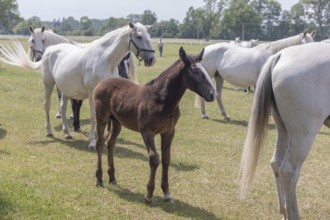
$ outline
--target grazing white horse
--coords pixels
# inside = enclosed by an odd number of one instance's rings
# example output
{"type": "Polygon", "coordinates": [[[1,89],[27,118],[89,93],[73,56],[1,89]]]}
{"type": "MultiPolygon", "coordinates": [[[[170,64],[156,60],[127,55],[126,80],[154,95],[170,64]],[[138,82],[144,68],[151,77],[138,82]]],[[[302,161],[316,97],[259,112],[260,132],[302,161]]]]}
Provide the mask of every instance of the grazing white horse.
{"type": "Polygon", "coordinates": [[[297,183],[303,163],[309,154],[312,144],[320,128],[324,124],[330,128],[330,91],[329,87],[330,83],[330,53],[325,53],[325,51],[330,51],[330,45],[322,43],[312,43],[306,45],[291,47],[281,51],[269,58],[262,71],[258,80],[250,117],[247,135],[244,146],[241,162],[240,172],[241,176],[241,194],[244,198],[248,189],[252,184],[252,180],[259,160],[260,152],[265,142],[267,133],[269,116],[271,111],[276,124],[277,136],[275,151],[271,163],[272,168],[274,172],[279,200],[279,210],[285,219],[295,220],[299,219],[299,215],[296,194],[296,189],[297,183]]]}
{"type": "Polygon", "coordinates": [[[50,99],[54,85],[56,84],[63,94],[61,104],[61,112],[63,128],[67,138],[72,138],[66,117],[66,107],[68,98],[80,100],[89,98],[91,127],[90,134],[90,142],[89,147],[95,148],[95,118],[93,104],[93,92],[95,87],[101,80],[119,76],[117,66],[121,60],[129,50],[142,59],[147,67],[154,65],[155,61],[155,52],[149,35],[145,26],[139,23],[135,24],[129,23],[129,25],[110,32],[101,38],[92,42],[83,49],[71,44],[59,44],[48,47],[43,56],[41,61],[35,63],[30,60],[24,50],[21,44],[14,42],[14,50],[2,50],[6,55],[7,59],[0,58],[1,61],[14,65],[23,67],[34,70],[42,69],[42,74],[45,90],[45,107],[47,136],[53,136],[51,127],[49,114],[50,106],[50,99]]]}
{"type": "MultiPolygon", "coordinates": [[[[245,88],[255,84],[258,78],[261,69],[267,58],[285,48],[296,45],[312,42],[315,34],[315,30],[309,35],[306,30],[304,33],[291,37],[268,43],[264,43],[252,48],[244,48],[228,43],[219,43],[206,46],[202,62],[202,64],[207,71],[211,78],[214,77],[216,84],[217,95],[216,99],[221,113],[225,120],[231,120],[225,110],[221,98],[222,89],[224,81],[225,80],[235,86],[245,88]]],[[[208,118],[205,109],[205,101],[198,96],[196,96],[195,106],[196,106],[201,108],[202,118],[208,118]]]]}

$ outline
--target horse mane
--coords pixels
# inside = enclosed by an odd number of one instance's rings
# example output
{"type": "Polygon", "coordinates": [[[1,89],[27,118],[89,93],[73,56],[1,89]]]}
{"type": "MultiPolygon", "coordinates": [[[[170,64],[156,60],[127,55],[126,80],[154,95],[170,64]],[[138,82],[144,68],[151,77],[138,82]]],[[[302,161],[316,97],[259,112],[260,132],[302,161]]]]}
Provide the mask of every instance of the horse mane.
{"type": "MultiPolygon", "coordinates": [[[[178,70],[180,67],[180,66],[182,63],[180,59],[179,59],[176,61],[170,66],[162,72],[159,75],[159,76],[146,83],[145,85],[149,85],[149,86],[153,85],[159,81],[162,82],[164,82],[164,80],[162,79],[166,78],[170,79],[174,77],[177,74],[174,74],[179,72],[178,70]]],[[[183,66],[181,67],[182,69],[183,67],[183,66]]]]}
{"type": "Polygon", "coordinates": [[[282,39],[268,43],[272,46],[273,54],[274,54],[285,48],[289,47],[290,46],[299,45],[301,41],[301,39],[300,35],[295,35],[297,36],[294,36],[282,39]]]}

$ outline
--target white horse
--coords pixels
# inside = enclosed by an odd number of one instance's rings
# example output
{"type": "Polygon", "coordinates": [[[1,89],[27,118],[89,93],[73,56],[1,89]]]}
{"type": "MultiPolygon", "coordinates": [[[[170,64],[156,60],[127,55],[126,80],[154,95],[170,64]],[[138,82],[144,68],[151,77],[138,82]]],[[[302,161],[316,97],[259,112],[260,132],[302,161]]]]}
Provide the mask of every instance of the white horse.
{"type": "Polygon", "coordinates": [[[66,117],[66,107],[68,98],[80,100],[89,98],[91,127],[90,134],[90,142],[89,147],[95,148],[95,118],[93,104],[93,92],[95,87],[101,80],[113,77],[118,77],[118,70],[117,66],[121,60],[129,50],[142,59],[147,67],[154,65],[155,61],[155,54],[150,37],[145,26],[139,23],[135,24],[129,23],[129,25],[111,32],[99,39],[92,42],[83,49],[71,44],[59,44],[48,47],[43,56],[41,61],[34,63],[29,58],[21,44],[14,42],[14,49],[10,50],[2,50],[6,55],[7,59],[1,58],[0,61],[34,70],[42,69],[42,74],[45,90],[45,107],[47,136],[53,136],[51,127],[49,114],[50,106],[50,99],[54,85],[56,84],[63,94],[61,104],[61,113],[64,133],[66,134],[66,138],[72,138],[66,117]]]}
{"type": "Polygon", "coordinates": [[[254,40],[256,39],[252,39],[249,41],[243,41],[238,44],[239,46],[247,48],[251,48],[257,46],[259,40],[258,39],[254,40]]]}
{"type": "MultiPolygon", "coordinates": [[[[41,60],[42,56],[47,48],[47,47],[58,44],[63,43],[67,43],[72,44],[78,47],[83,48],[90,44],[88,43],[79,43],[64,37],[55,33],[51,30],[47,30],[44,25],[43,27],[34,29],[30,25],[29,30],[31,34],[30,38],[28,39],[29,49],[29,54],[31,55],[32,59],[37,61],[41,60]]],[[[135,69],[134,58],[129,54],[132,52],[128,52],[128,55],[124,57],[118,65],[119,75],[122,77],[131,79],[133,82],[137,83],[137,77],[135,69]],[[127,76],[128,73],[130,77],[127,76]],[[129,62],[126,61],[129,60],[129,62]]],[[[80,130],[80,109],[82,105],[82,100],[71,100],[72,110],[71,118],[73,118],[73,124],[75,132],[80,130]]],[[[60,103],[62,94],[60,90],[57,88],[58,97],[60,103]]],[[[58,119],[61,118],[60,109],[54,117],[58,119]]]]}
{"type": "Polygon", "coordinates": [[[323,43],[330,43],[330,39],[325,39],[327,40],[320,41],[323,43]]]}
{"type": "Polygon", "coordinates": [[[274,155],[271,161],[271,165],[274,172],[279,198],[280,213],[284,215],[284,219],[294,220],[299,219],[299,215],[296,194],[296,187],[302,165],[309,153],[313,142],[320,128],[324,124],[330,128],[330,53],[325,53],[325,51],[330,51],[330,45],[322,43],[312,43],[306,45],[291,47],[281,51],[269,58],[262,71],[258,80],[250,117],[247,135],[242,156],[240,172],[241,176],[241,194],[244,199],[248,189],[252,184],[252,180],[259,160],[260,152],[265,142],[268,126],[268,120],[271,112],[275,121],[277,130],[277,137],[274,155]]]}
{"type": "MultiPolygon", "coordinates": [[[[264,43],[252,48],[247,48],[239,47],[235,45],[227,43],[219,43],[206,46],[202,62],[201,62],[207,71],[211,78],[214,77],[216,83],[217,95],[216,99],[221,113],[225,120],[230,120],[229,116],[226,112],[222,103],[221,96],[224,79],[235,86],[245,88],[255,84],[259,75],[261,69],[267,58],[281,50],[288,47],[305,43],[312,42],[315,34],[315,30],[309,35],[306,30],[304,33],[291,37],[268,43],[264,43]]],[[[196,96],[195,106],[201,107],[202,118],[208,118],[205,109],[205,101],[198,96],[196,96]]]]}
{"type": "MultiPolygon", "coordinates": [[[[79,43],[70,39],[64,37],[55,33],[51,30],[47,30],[44,25],[40,28],[34,28],[30,26],[29,30],[31,34],[29,40],[28,38],[29,50],[29,54],[37,61],[41,60],[42,56],[45,51],[47,47],[58,44],[63,43],[67,43],[75,45],[82,48],[86,47],[90,43],[79,43]]],[[[128,68],[129,72],[130,79],[134,82],[137,83],[137,78],[134,60],[134,56],[127,56],[129,57],[129,61],[128,66],[131,68],[128,68]]]]}

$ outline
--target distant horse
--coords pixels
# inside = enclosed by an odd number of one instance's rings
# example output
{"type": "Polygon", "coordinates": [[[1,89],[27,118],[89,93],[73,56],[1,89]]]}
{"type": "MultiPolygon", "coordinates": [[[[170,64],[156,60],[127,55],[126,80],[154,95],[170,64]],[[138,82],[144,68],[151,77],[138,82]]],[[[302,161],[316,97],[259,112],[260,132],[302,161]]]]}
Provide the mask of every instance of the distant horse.
{"type": "Polygon", "coordinates": [[[313,141],[323,123],[330,128],[330,91],[329,87],[330,83],[330,54],[323,51],[330,51],[330,45],[322,43],[312,43],[304,45],[292,47],[285,49],[270,57],[263,68],[257,83],[257,87],[255,92],[247,134],[242,155],[240,172],[241,174],[241,194],[244,198],[248,189],[252,184],[252,180],[259,160],[260,152],[265,142],[268,128],[268,121],[271,112],[276,124],[277,133],[277,137],[274,155],[271,161],[271,165],[274,172],[279,198],[280,213],[284,215],[284,219],[294,220],[299,219],[299,215],[296,194],[296,188],[302,165],[309,154],[313,141]]]}
{"type": "Polygon", "coordinates": [[[84,48],[80,48],[74,45],[68,44],[59,44],[48,47],[43,56],[41,61],[34,63],[29,58],[21,44],[14,42],[14,49],[9,51],[1,50],[7,53],[7,59],[0,57],[0,60],[6,63],[27,68],[33,70],[42,69],[42,74],[45,90],[45,107],[47,136],[53,136],[49,115],[51,96],[55,83],[63,93],[61,101],[61,112],[63,128],[66,138],[72,138],[66,117],[66,107],[68,98],[80,100],[89,98],[91,127],[90,134],[90,142],[89,147],[95,148],[95,118],[93,104],[93,92],[95,87],[101,80],[119,76],[117,66],[121,60],[129,50],[142,59],[147,67],[154,65],[155,61],[155,52],[153,48],[151,40],[146,28],[142,24],[138,24],[129,23],[129,25],[110,32],[99,39],[92,42],[84,48]]]}
{"type": "Polygon", "coordinates": [[[101,81],[96,87],[94,93],[94,100],[97,129],[97,143],[96,148],[98,157],[96,174],[97,182],[97,186],[103,186],[102,173],[102,152],[104,144],[104,134],[105,128],[109,122],[111,129],[107,140],[108,156],[108,171],[110,183],[116,184],[114,163],[113,158],[113,150],[122,126],[134,131],[141,133],[149,155],[150,177],[147,186],[147,194],[144,199],[147,203],[151,203],[155,185],[155,177],[157,168],[160,162],[160,159],[155,146],[154,139],[155,135],[160,134],[161,138],[161,152],[162,174],[161,187],[163,191],[165,200],[172,201],[172,197],[169,191],[168,176],[168,172],[170,161],[170,151],[171,145],[175,132],[175,126],[180,116],[179,102],[187,89],[194,91],[208,101],[214,101],[215,91],[212,82],[206,71],[199,62],[202,58],[204,50],[196,57],[188,56],[182,47],[179,50],[180,59],[157,77],[142,87],[124,79],[116,78],[101,81]],[[109,116],[111,119],[110,123],[108,120],[109,116]]]}
{"type": "MultiPolygon", "coordinates": [[[[82,48],[86,47],[89,43],[82,44],[66,38],[62,36],[57,34],[50,30],[46,30],[45,26],[35,29],[30,26],[29,29],[31,35],[28,41],[29,47],[29,54],[31,54],[33,60],[37,61],[41,60],[43,54],[48,46],[54,45],[62,43],[68,43],[82,48]]],[[[128,73],[128,69],[133,80],[137,81],[134,62],[133,57],[130,56],[130,51],[121,61],[118,66],[119,75],[125,78],[129,78],[128,73]],[[126,61],[129,59],[129,62],[126,61]],[[130,68],[127,67],[130,66],[130,68]]],[[[82,105],[82,100],[71,99],[71,103],[73,116],[73,122],[74,130],[79,132],[80,128],[80,109],[82,105]]],[[[57,87],[58,97],[60,103],[62,94],[60,90],[57,87]]],[[[55,118],[61,118],[60,109],[55,118]]]]}
{"type": "Polygon", "coordinates": [[[233,41],[228,42],[231,44],[238,45],[240,44],[240,37],[235,37],[235,40],[233,41]]]}
{"type": "Polygon", "coordinates": [[[259,40],[252,39],[249,41],[243,41],[238,44],[239,46],[247,48],[251,48],[257,46],[259,40]]]}
{"type": "MultiPolygon", "coordinates": [[[[288,47],[305,43],[312,42],[315,32],[308,34],[306,30],[303,34],[268,43],[264,43],[252,48],[245,48],[227,43],[219,43],[210,45],[205,47],[205,51],[203,59],[201,63],[207,71],[210,77],[214,77],[216,84],[216,88],[217,94],[216,99],[221,113],[225,120],[230,120],[229,116],[226,112],[222,103],[221,97],[224,80],[236,86],[244,88],[255,85],[261,69],[267,58],[281,50],[288,47]]],[[[202,118],[208,118],[205,109],[205,102],[200,97],[196,97],[195,105],[201,108],[202,118]]]]}

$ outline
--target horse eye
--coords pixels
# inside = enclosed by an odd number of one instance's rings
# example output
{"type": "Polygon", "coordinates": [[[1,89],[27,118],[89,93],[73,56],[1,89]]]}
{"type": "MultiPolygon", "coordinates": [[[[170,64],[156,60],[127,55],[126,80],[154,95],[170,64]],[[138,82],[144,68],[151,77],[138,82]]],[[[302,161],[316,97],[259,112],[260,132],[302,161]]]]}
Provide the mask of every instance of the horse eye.
{"type": "Polygon", "coordinates": [[[142,36],[137,36],[137,39],[142,40],[142,36]]]}
{"type": "Polygon", "coordinates": [[[42,43],[45,44],[45,40],[42,40],[42,43]]]}
{"type": "Polygon", "coordinates": [[[35,43],[33,39],[32,40],[33,45],[35,43]]]}

